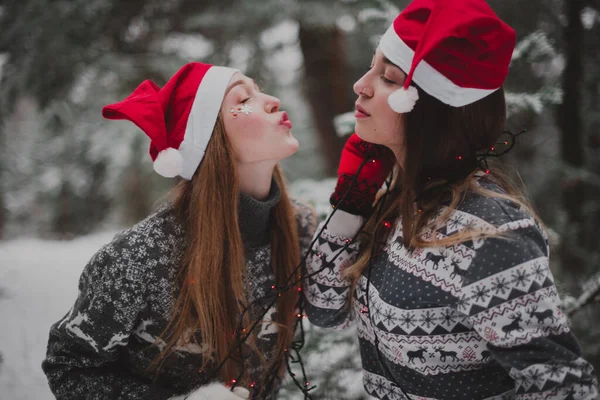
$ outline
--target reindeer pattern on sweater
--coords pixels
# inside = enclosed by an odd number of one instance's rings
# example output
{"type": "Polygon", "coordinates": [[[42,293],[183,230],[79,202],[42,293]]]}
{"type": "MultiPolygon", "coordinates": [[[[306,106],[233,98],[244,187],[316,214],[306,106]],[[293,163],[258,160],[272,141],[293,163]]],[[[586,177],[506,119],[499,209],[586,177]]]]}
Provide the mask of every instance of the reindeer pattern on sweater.
{"type": "MultiPolygon", "coordinates": [[[[354,262],[358,256],[360,243],[349,242],[358,229],[349,229],[347,221],[354,217],[339,210],[322,232],[323,223],[317,228],[316,235],[320,234],[307,262],[307,273],[322,272],[305,279],[306,310],[310,320],[318,326],[345,329],[354,319],[359,338],[364,373],[364,386],[369,394],[379,399],[391,400],[416,399],[424,400],[445,399],[598,399],[598,393],[591,366],[582,358],[579,346],[560,307],[561,303],[548,262],[549,249],[544,231],[528,213],[509,201],[470,194],[444,222],[422,233],[425,240],[441,239],[467,229],[496,233],[494,237],[480,238],[449,246],[406,249],[403,244],[401,220],[393,224],[382,252],[371,259],[371,273],[367,267],[359,279],[354,293],[350,293],[350,282],[342,276],[343,270],[354,262]]],[[[491,190],[500,191],[498,187],[482,180],[480,184],[491,190]]]]}

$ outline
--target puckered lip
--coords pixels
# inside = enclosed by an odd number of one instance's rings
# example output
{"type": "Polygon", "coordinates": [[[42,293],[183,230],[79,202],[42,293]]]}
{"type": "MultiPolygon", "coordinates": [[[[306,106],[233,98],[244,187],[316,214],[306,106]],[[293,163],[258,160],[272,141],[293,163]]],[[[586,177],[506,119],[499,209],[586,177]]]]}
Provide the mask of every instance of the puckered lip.
{"type": "Polygon", "coordinates": [[[356,110],[366,115],[366,116],[370,116],[370,115],[360,104],[356,103],[355,102],[355,106],[356,110]]]}
{"type": "Polygon", "coordinates": [[[279,123],[280,125],[287,121],[289,121],[289,117],[287,113],[288,112],[283,112],[279,123]]]}
{"type": "Polygon", "coordinates": [[[283,111],[279,124],[280,125],[287,128],[287,129],[291,129],[292,127],[292,123],[287,113],[283,111]]]}

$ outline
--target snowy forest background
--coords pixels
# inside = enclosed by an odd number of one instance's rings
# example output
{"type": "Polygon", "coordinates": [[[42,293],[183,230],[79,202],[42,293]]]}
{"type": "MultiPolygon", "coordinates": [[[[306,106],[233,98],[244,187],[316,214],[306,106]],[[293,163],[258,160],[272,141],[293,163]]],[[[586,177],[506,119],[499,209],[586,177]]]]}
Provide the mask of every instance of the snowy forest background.
{"type": "MultiPolygon", "coordinates": [[[[78,275],[89,258],[121,228],[135,223],[149,213],[173,183],[154,174],[147,153],[147,139],[131,124],[102,121],[100,107],[123,98],[143,80],[150,78],[160,85],[185,62],[194,60],[235,66],[257,80],[263,90],[281,97],[283,109],[288,110],[302,149],[282,164],[296,196],[312,202],[321,214],[325,214],[344,136],[352,130],[353,82],[368,68],[378,38],[408,1],[362,0],[3,0],[0,4],[0,391],[2,399],[52,399],[40,367],[50,324],[63,316],[75,298],[78,275]]],[[[487,0],[497,13],[516,29],[519,38],[506,85],[511,130],[529,129],[504,161],[520,178],[549,230],[553,249],[552,268],[575,332],[587,358],[600,372],[600,51],[600,0],[537,0],[517,1],[487,0]]],[[[311,384],[317,384],[316,399],[363,399],[359,356],[353,332],[335,333],[310,328],[306,354],[311,384]]],[[[301,398],[291,387],[282,394],[283,399],[301,398]]]]}

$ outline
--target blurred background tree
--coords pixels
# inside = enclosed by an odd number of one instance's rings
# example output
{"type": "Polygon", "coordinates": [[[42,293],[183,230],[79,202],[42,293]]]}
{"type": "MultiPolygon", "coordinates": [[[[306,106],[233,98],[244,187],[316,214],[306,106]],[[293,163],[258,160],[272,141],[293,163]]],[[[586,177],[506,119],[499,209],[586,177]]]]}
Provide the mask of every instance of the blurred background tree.
{"type": "MultiPolygon", "coordinates": [[[[26,235],[53,238],[71,238],[112,227],[129,225],[146,216],[173,183],[153,175],[147,151],[148,141],[130,124],[104,121],[99,112],[103,105],[122,99],[144,79],[151,79],[160,85],[185,62],[194,60],[235,66],[258,81],[263,90],[278,96],[294,122],[294,132],[301,142],[301,150],[282,164],[297,193],[311,198],[323,213],[327,211],[325,190],[318,190],[305,179],[320,180],[334,176],[343,140],[334,118],[352,110],[355,97],[351,85],[368,67],[378,39],[395,16],[410,1],[366,0],[160,0],[5,0],[0,6],[0,238],[8,239],[26,235]]],[[[529,0],[525,2],[487,1],[517,31],[518,41],[506,87],[510,130],[529,129],[503,162],[517,173],[549,231],[553,253],[552,266],[575,330],[587,358],[600,371],[600,290],[600,67],[600,0],[529,0]]],[[[360,370],[353,334],[337,335],[313,329],[307,345],[307,354],[339,348],[345,356],[326,366],[309,357],[311,379],[326,398],[364,399],[361,388],[353,386],[360,370]]],[[[352,129],[352,121],[346,117],[346,130],[352,129]]],[[[323,183],[330,190],[334,180],[323,183]]]]}

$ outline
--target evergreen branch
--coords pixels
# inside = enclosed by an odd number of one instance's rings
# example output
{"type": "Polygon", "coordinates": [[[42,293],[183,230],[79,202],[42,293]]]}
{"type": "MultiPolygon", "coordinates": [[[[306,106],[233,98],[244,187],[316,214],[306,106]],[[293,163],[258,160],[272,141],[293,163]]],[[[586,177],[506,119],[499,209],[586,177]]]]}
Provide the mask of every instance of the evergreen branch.
{"type": "Polygon", "coordinates": [[[578,312],[590,304],[594,302],[600,302],[600,272],[597,273],[583,284],[583,292],[576,300],[566,311],[567,316],[571,317],[578,312]]]}

